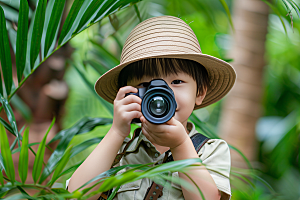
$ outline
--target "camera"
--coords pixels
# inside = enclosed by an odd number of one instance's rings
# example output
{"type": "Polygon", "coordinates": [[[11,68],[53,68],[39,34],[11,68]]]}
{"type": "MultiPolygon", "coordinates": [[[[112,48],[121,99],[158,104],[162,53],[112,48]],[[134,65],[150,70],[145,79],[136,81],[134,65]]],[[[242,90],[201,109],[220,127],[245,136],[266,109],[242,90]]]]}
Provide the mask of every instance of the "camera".
{"type": "MultiPolygon", "coordinates": [[[[128,93],[124,96],[132,95],[136,95],[142,99],[141,107],[141,111],[146,120],[154,124],[162,124],[170,120],[174,116],[177,106],[177,105],[173,91],[163,79],[155,79],[150,81],[148,87],[138,88],[138,93],[128,93]]],[[[140,123],[140,120],[137,118],[133,119],[132,123],[140,123]]]]}

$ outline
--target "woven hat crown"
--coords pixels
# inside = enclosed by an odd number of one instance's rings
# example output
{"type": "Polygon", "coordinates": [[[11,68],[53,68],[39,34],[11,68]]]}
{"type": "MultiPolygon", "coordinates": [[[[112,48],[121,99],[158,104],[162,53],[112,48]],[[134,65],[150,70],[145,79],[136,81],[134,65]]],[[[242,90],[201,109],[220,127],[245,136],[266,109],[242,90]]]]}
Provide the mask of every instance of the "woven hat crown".
{"type": "Polygon", "coordinates": [[[148,57],[152,57],[171,54],[188,54],[186,53],[197,54],[202,53],[200,47],[199,43],[196,36],[190,27],[182,20],[178,18],[170,16],[164,16],[162,17],[150,18],[137,25],[131,32],[126,40],[122,51],[120,63],[124,63],[134,59],[148,57]]]}
{"type": "Polygon", "coordinates": [[[199,63],[205,67],[209,76],[210,84],[205,97],[201,105],[195,106],[195,109],[207,106],[223,98],[230,90],[233,86],[236,78],[236,73],[232,66],[226,62],[210,55],[202,54],[198,40],[192,29],[184,21],[179,18],[171,16],[161,16],[147,19],[136,26],[130,33],[124,44],[119,65],[106,72],[97,81],[95,85],[95,90],[102,98],[111,103],[113,102],[119,89],[118,86],[118,79],[120,71],[129,64],[143,59],[154,58],[172,58],[193,60],[199,63]]]}

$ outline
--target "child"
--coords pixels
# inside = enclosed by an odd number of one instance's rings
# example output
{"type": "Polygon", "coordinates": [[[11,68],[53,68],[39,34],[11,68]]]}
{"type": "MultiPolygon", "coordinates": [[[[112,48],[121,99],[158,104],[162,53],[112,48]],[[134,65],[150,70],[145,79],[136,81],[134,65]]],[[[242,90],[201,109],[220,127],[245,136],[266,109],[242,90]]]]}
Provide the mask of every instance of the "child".
{"type": "MultiPolygon", "coordinates": [[[[129,35],[122,50],[121,63],[100,77],[96,83],[95,88],[98,94],[107,101],[114,104],[114,115],[112,127],[104,138],[72,176],[69,183],[69,190],[73,191],[94,177],[110,168],[118,151],[123,152],[125,145],[129,142],[130,124],[134,118],[139,118],[141,122],[141,133],[132,142],[126,150],[126,155],[120,161],[119,165],[134,164],[143,164],[153,162],[162,163],[166,153],[170,149],[174,160],[179,160],[200,157],[204,165],[200,165],[187,173],[199,187],[203,193],[205,198],[209,200],[218,199],[230,199],[230,184],[229,180],[230,166],[230,155],[228,146],[225,141],[217,139],[211,139],[206,142],[199,152],[196,151],[190,138],[196,131],[194,125],[187,120],[194,109],[198,109],[209,105],[219,100],[227,94],[234,84],[236,76],[234,70],[231,65],[219,59],[202,53],[197,39],[194,33],[186,23],[178,18],[170,16],[162,16],[148,19],[136,26],[129,35]],[[158,125],[150,123],[141,113],[141,98],[134,95],[124,96],[128,93],[136,93],[140,87],[146,87],[152,79],[163,79],[174,92],[177,105],[175,114],[168,122],[158,125]]],[[[124,185],[118,190],[114,198],[123,200],[144,199],[148,189],[153,182],[148,179],[142,179],[135,182],[124,185]]],[[[173,188],[163,188],[159,199],[201,199],[201,195],[172,183],[173,188]]],[[[172,176],[178,176],[194,185],[189,178],[181,173],[173,173],[172,176]]],[[[151,195],[146,199],[157,199],[156,191],[151,195]]]]}

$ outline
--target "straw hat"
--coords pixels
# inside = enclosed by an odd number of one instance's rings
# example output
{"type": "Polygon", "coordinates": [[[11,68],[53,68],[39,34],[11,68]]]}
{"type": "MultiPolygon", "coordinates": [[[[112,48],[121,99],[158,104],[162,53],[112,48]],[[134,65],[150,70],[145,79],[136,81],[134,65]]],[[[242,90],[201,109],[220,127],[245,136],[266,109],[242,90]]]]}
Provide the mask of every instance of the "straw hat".
{"type": "Polygon", "coordinates": [[[128,65],[133,62],[148,58],[176,58],[193,60],[203,65],[207,70],[210,81],[210,86],[204,99],[201,105],[195,107],[194,109],[204,107],[216,102],[225,96],[233,86],[236,78],[236,74],[234,69],[229,63],[209,55],[202,54],[199,43],[192,29],[182,20],[176,17],[170,16],[161,16],[159,17],[154,17],[146,20],[137,25],[130,33],[125,43],[122,51],[120,64],[103,74],[97,81],[95,85],[95,90],[102,98],[111,103],[113,103],[119,88],[118,87],[118,77],[121,70],[128,65]]]}

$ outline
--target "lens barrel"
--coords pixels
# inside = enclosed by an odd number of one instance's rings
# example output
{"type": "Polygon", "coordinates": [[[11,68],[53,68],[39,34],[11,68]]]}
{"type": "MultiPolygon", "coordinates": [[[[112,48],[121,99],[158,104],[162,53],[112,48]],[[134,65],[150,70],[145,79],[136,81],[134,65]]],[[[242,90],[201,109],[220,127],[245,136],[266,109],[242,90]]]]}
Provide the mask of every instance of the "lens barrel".
{"type": "MultiPolygon", "coordinates": [[[[139,96],[142,100],[141,107],[141,111],[144,117],[150,122],[154,124],[162,124],[170,120],[174,116],[177,106],[177,105],[173,91],[163,79],[155,79],[150,82],[148,87],[138,88],[138,93],[128,93],[124,96],[133,95],[139,96]]],[[[141,123],[138,117],[132,120],[132,123],[141,123]]]]}
{"type": "Polygon", "coordinates": [[[146,91],[143,96],[142,100],[141,109],[142,113],[147,120],[152,123],[157,124],[162,124],[168,121],[174,116],[177,106],[174,94],[172,90],[163,79],[156,79],[151,81],[146,91]]]}

